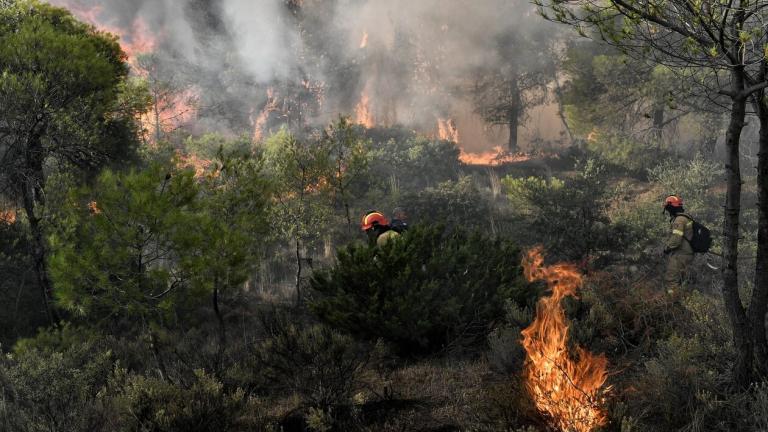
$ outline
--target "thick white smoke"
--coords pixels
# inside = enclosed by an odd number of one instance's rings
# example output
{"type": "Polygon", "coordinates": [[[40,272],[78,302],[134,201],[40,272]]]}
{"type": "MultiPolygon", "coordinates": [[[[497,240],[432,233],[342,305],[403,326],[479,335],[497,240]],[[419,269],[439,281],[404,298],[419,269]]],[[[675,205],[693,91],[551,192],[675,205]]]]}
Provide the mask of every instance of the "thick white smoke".
{"type": "Polygon", "coordinates": [[[298,60],[295,55],[299,41],[295,30],[290,22],[282,0],[224,0],[222,4],[222,16],[232,38],[233,46],[244,67],[256,82],[267,83],[277,79],[285,79],[290,77],[290,73],[298,66],[298,60]]]}
{"type": "MultiPolygon", "coordinates": [[[[504,129],[490,129],[476,116],[469,94],[476,72],[536,63],[531,58],[547,51],[552,44],[553,27],[535,15],[532,5],[525,0],[226,0],[218,2],[203,0],[49,0],[54,4],[71,8],[80,16],[84,10],[108,26],[129,29],[140,19],[159,41],[158,56],[179,77],[185,77],[206,91],[207,105],[213,108],[203,113],[202,124],[220,129],[248,128],[254,110],[258,111],[266,101],[266,89],[275,85],[293,89],[311,82],[324,87],[321,111],[301,113],[305,121],[322,123],[340,114],[352,114],[363,92],[369,93],[377,122],[384,124],[401,124],[427,132],[435,128],[437,117],[451,117],[457,120],[464,145],[474,151],[505,143],[504,129]],[[502,42],[511,32],[521,37],[502,42]],[[368,38],[361,49],[364,34],[368,38]]],[[[557,133],[543,130],[560,124],[550,108],[531,112],[521,142],[530,141],[537,134],[546,138],[556,138],[557,133]]]]}

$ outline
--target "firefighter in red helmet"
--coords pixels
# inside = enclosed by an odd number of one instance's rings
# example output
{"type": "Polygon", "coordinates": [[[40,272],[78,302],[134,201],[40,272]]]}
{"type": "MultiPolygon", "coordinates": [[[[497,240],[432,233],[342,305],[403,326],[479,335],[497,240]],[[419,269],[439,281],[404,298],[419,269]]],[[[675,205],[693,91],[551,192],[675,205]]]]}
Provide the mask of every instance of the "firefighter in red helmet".
{"type": "Polygon", "coordinates": [[[388,219],[380,212],[375,210],[370,210],[362,217],[361,228],[367,234],[370,244],[374,245],[382,246],[393,238],[399,237],[399,234],[390,227],[388,219]]]}
{"type": "Polygon", "coordinates": [[[693,219],[685,213],[682,197],[671,195],[665,199],[662,210],[670,215],[670,233],[665,245],[664,253],[668,256],[667,267],[664,278],[664,286],[668,294],[676,298],[679,296],[682,283],[686,279],[687,272],[694,259],[694,253],[691,243],[693,236],[693,219]]]}

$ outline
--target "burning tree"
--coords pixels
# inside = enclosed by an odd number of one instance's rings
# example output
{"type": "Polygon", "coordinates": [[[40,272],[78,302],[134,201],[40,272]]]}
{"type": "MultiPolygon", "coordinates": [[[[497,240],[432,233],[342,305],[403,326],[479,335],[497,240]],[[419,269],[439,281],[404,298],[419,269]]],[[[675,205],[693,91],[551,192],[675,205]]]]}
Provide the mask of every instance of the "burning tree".
{"type": "Polygon", "coordinates": [[[607,378],[607,359],[601,355],[595,355],[580,347],[576,347],[576,361],[568,349],[568,329],[565,313],[560,303],[565,296],[574,296],[582,283],[582,277],[575,266],[567,264],[544,266],[541,248],[529,251],[523,261],[525,277],[530,281],[544,280],[552,290],[552,294],[539,300],[535,320],[529,327],[522,331],[527,360],[524,373],[528,390],[539,410],[550,418],[551,423],[564,432],[588,432],[606,423],[607,417],[601,406],[603,395],[609,388],[602,388],[607,378]]]}

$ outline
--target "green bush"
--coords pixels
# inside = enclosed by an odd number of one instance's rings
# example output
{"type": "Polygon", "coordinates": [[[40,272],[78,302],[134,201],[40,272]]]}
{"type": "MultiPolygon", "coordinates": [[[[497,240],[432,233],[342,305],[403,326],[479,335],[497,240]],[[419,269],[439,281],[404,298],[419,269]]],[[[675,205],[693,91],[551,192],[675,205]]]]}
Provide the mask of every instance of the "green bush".
{"type": "Polygon", "coordinates": [[[533,311],[529,308],[523,308],[512,302],[507,302],[506,309],[506,317],[504,325],[493,330],[489,335],[488,340],[489,350],[487,354],[488,360],[491,368],[497,372],[507,375],[517,374],[521,371],[526,355],[521,343],[522,339],[521,331],[529,326],[533,319],[533,311]]]}
{"type": "Polygon", "coordinates": [[[492,222],[493,209],[489,200],[485,199],[471,177],[465,176],[456,181],[449,181],[443,182],[434,187],[428,187],[418,192],[404,194],[397,204],[408,209],[411,224],[439,222],[449,227],[458,226],[473,229],[488,229],[492,222]]]}
{"type": "Polygon", "coordinates": [[[676,194],[684,199],[686,210],[693,213],[700,213],[709,208],[711,214],[720,209],[711,205],[712,199],[712,188],[724,179],[725,172],[721,163],[705,159],[701,154],[697,154],[692,160],[670,160],[660,164],[648,171],[649,180],[660,187],[665,195],[676,194]]]}
{"type": "Polygon", "coordinates": [[[509,241],[490,238],[477,232],[471,233],[458,228],[448,231],[438,226],[414,227],[399,240],[380,248],[354,244],[339,250],[337,263],[331,269],[314,273],[310,283],[318,295],[310,308],[326,323],[367,340],[383,339],[394,344],[400,354],[431,353],[455,344],[485,340],[490,322],[503,317],[505,300],[510,299],[522,305],[532,296],[531,287],[522,281],[518,249],[509,241]]]}
{"type": "Polygon", "coordinates": [[[273,395],[299,396],[301,408],[315,408],[329,413],[334,406],[351,404],[353,395],[361,388],[361,374],[371,358],[371,353],[366,347],[349,337],[322,325],[302,325],[293,319],[279,313],[265,320],[266,339],[255,346],[252,369],[258,372],[261,382],[256,385],[268,390],[273,395]]]}
{"type": "Polygon", "coordinates": [[[244,431],[259,430],[263,420],[258,414],[260,409],[255,400],[246,397],[242,389],[228,392],[218,380],[199,370],[195,372],[195,380],[188,385],[174,384],[164,380],[137,375],[127,377],[122,392],[121,401],[125,410],[123,430],[141,432],[145,431],[166,432],[182,431],[191,432],[244,431]]]}
{"type": "Polygon", "coordinates": [[[603,160],[613,168],[641,178],[645,175],[648,168],[655,166],[661,161],[669,159],[672,155],[656,145],[640,142],[620,134],[599,132],[593,139],[588,139],[586,145],[587,152],[603,160]]]}
{"type": "Polygon", "coordinates": [[[603,257],[606,261],[614,257],[615,252],[624,250],[627,243],[631,242],[626,235],[626,230],[623,225],[613,223],[607,213],[614,200],[615,191],[609,182],[605,166],[601,161],[590,159],[578,164],[576,176],[562,180],[556,179],[529,178],[525,179],[507,177],[502,180],[513,211],[524,224],[520,235],[529,243],[543,243],[554,259],[572,261],[593,259],[603,257]]]}
{"type": "Polygon", "coordinates": [[[102,350],[95,342],[74,343],[68,348],[61,351],[43,350],[33,347],[20,349],[0,360],[0,430],[32,432],[55,431],[89,432],[113,430],[112,399],[108,397],[106,387],[114,367],[114,361],[110,352],[102,350]]]}

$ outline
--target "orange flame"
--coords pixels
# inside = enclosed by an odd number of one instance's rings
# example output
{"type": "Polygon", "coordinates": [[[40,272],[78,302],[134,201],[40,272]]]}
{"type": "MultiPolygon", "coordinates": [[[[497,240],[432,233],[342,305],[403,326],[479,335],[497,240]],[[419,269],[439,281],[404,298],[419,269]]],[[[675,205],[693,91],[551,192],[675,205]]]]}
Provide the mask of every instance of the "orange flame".
{"type": "Polygon", "coordinates": [[[560,302],[565,296],[575,296],[578,288],[582,285],[582,276],[573,264],[558,264],[546,267],[543,263],[542,248],[537,248],[528,252],[523,262],[525,276],[529,281],[544,280],[552,291],[552,295],[539,300],[535,319],[529,327],[522,331],[523,339],[522,343],[527,355],[525,370],[526,386],[538,409],[549,417],[552,425],[565,432],[588,432],[607,423],[607,417],[600,405],[604,402],[604,395],[610,388],[602,388],[607,378],[607,359],[602,355],[595,355],[577,345],[575,359],[569,354],[567,345],[568,327],[565,314],[560,302]]]}
{"type": "Polygon", "coordinates": [[[362,92],[360,101],[357,105],[355,109],[355,122],[364,126],[367,128],[372,128],[375,124],[373,113],[370,106],[370,101],[367,90],[362,92]]]}
{"type": "Polygon", "coordinates": [[[92,201],[88,203],[88,207],[89,211],[92,215],[97,215],[103,212],[102,211],[98,206],[98,204],[96,201],[92,201]]]}
{"type": "Polygon", "coordinates": [[[140,116],[139,120],[147,136],[149,142],[153,142],[153,138],[157,137],[158,127],[161,133],[170,133],[184,125],[192,121],[196,118],[198,111],[199,94],[197,89],[189,88],[182,91],[157,96],[154,102],[155,106],[147,112],[140,116]]]}
{"type": "Polygon", "coordinates": [[[588,134],[586,138],[588,142],[592,143],[596,142],[599,136],[599,132],[596,127],[592,129],[588,134]]]}
{"type": "MultiPolygon", "coordinates": [[[[207,159],[201,158],[194,154],[184,154],[177,150],[176,154],[178,159],[177,166],[180,168],[191,168],[195,171],[194,178],[200,179],[205,176],[212,164],[212,161],[207,159]]],[[[212,173],[214,179],[217,173],[212,173]]]]}
{"type": "Polygon", "coordinates": [[[130,30],[121,28],[112,24],[106,23],[102,16],[103,8],[99,5],[87,8],[71,0],[60,0],[53,2],[61,5],[69,10],[79,19],[94,26],[100,31],[111,33],[119,37],[121,47],[127,56],[128,63],[131,65],[136,73],[141,74],[140,69],[137,64],[137,58],[140,54],[152,52],[155,50],[157,43],[146,23],[142,18],[138,17],[133,21],[130,30]]]}
{"type": "Polygon", "coordinates": [[[463,163],[469,165],[495,166],[507,163],[522,162],[532,159],[530,155],[522,154],[512,154],[508,152],[500,146],[496,146],[491,150],[480,153],[473,153],[460,149],[459,159],[463,163]]]}
{"type": "Polygon", "coordinates": [[[451,141],[455,143],[459,143],[459,133],[455,121],[452,119],[446,119],[438,118],[438,135],[439,139],[444,140],[451,141]]]}
{"type": "Polygon", "coordinates": [[[368,43],[368,36],[369,38],[367,31],[364,31],[362,37],[359,47],[361,49],[363,49],[367,47],[368,43]]]}
{"type": "Polygon", "coordinates": [[[259,114],[254,117],[252,113],[251,120],[253,127],[252,141],[256,143],[261,141],[264,135],[264,129],[271,113],[278,110],[278,102],[273,88],[269,88],[267,91],[267,102],[259,114]]]}
{"type": "Polygon", "coordinates": [[[17,219],[17,214],[16,210],[0,210],[0,223],[4,224],[11,225],[15,223],[17,219]]]}

